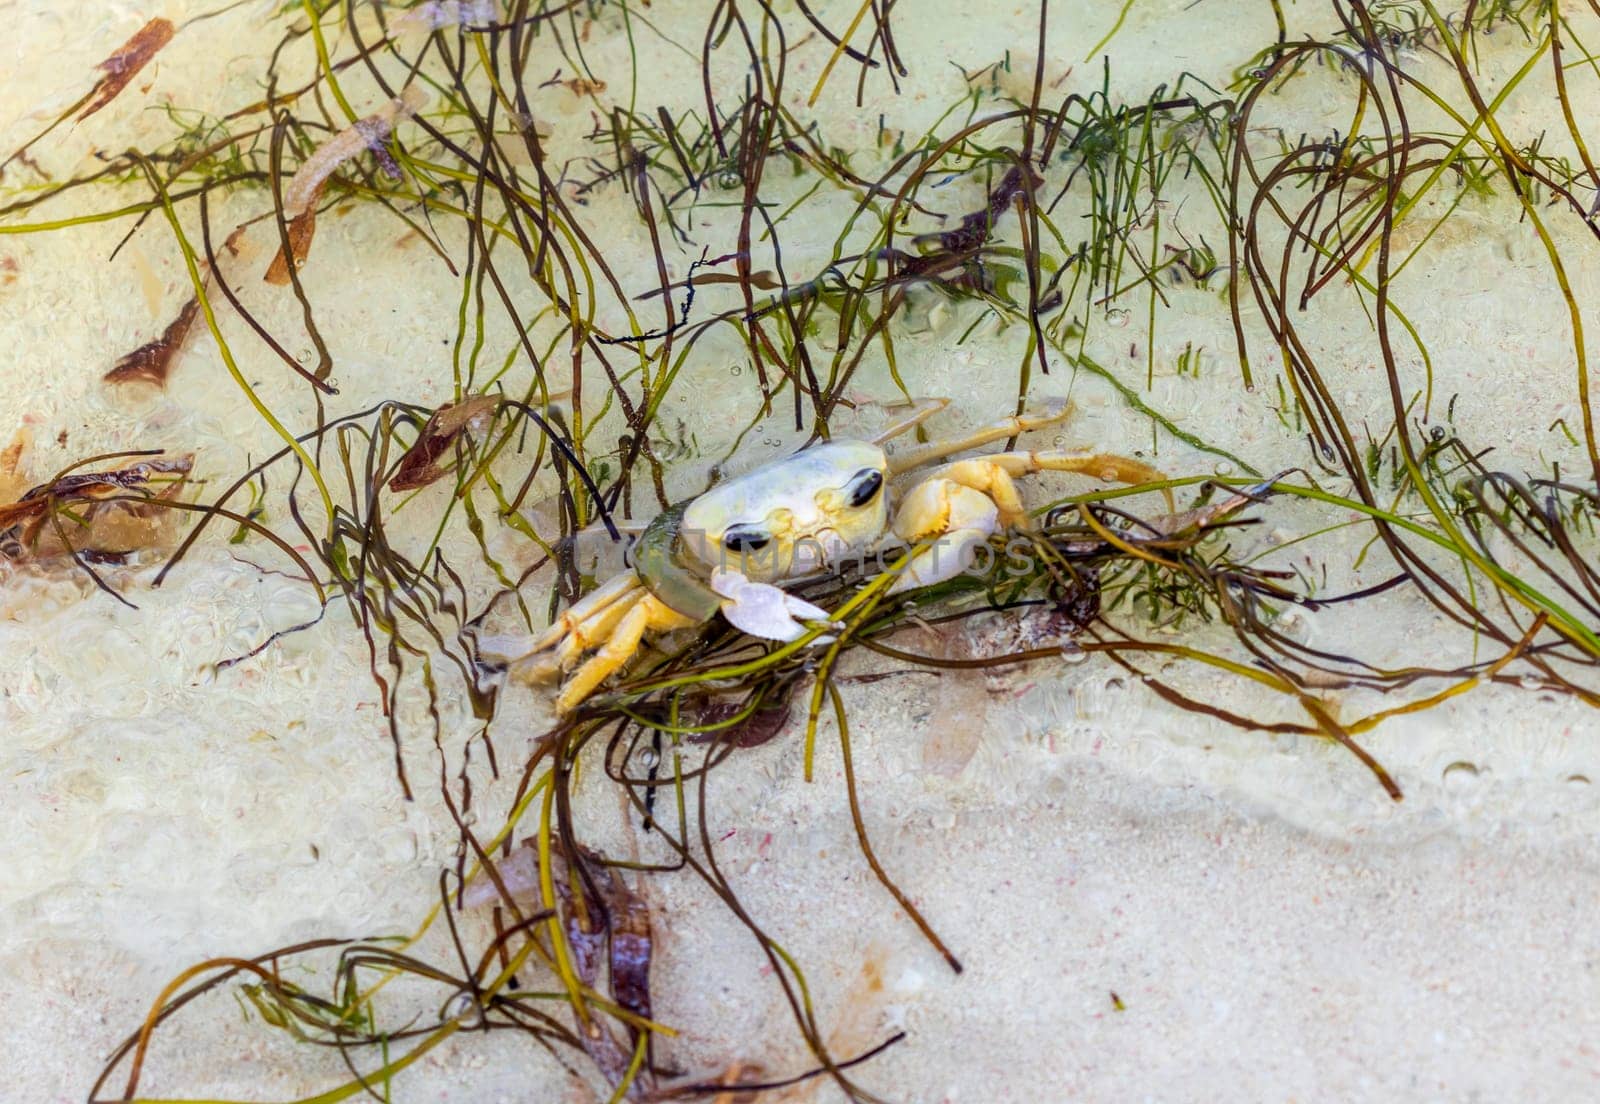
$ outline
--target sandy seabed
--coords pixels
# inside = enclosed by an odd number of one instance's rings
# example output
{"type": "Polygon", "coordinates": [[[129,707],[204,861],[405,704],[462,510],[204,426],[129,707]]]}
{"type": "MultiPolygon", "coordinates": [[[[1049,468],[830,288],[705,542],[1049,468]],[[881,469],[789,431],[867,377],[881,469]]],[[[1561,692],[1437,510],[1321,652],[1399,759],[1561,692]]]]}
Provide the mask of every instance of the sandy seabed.
{"type": "MultiPolygon", "coordinates": [[[[1407,794],[1394,804],[1351,756],[1322,741],[1245,732],[1166,706],[1123,671],[1095,660],[1039,664],[1000,676],[895,677],[850,691],[856,775],[878,855],[967,967],[955,976],[877,885],[856,847],[837,750],[825,740],[808,786],[793,732],[718,769],[719,855],[746,905],[805,967],[829,1044],[848,1056],[902,1029],[907,1037],[857,1073],[871,1090],[901,1101],[1586,1100],[1599,1093],[1600,825],[1595,714],[1572,700],[1489,687],[1378,728],[1365,741],[1407,794]]],[[[121,580],[138,609],[117,604],[71,575],[12,574],[0,587],[0,996],[4,1102],[81,1101],[105,1057],[177,972],[205,957],[257,953],[302,939],[411,931],[421,919],[456,840],[436,797],[402,800],[361,637],[340,613],[215,676],[208,667],[315,613],[307,588],[220,543],[202,546],[161,590],[135,570],[121,580]]],[[[190,290],[168,228],[151,220],[110,263],[123,221],[0,239],[0,341],[10,369],[0,395],[0,431],[30,426],[38,473],[99,451],[160,445],[194,451],[202,478],[231,478],[272,446],[202,334],[184,354],[169,392],[129,397],[99,383],[114,359],[157,334],[190,290]]],[[[1571,386],[1564,319],[1528,230],[1491,203],[1406,277],[1446,389],[1471,393],[1457,420],[1511,456],[1537,456],[1571,386]]],[[[398,395],[429,405],[448,400],[458,287],[441,266],[369,212],[325,220],[306,278],[335,355],[343,409],[398,395]]],[[[775,1072],[805,1069],[809,1056],[750,936],[696,881],[654,878],[656,1018],[679,1029],[667,1052],[680,1068],[710,1072],[747,1059],[775,1072]]],[[[40,164],[69,175],[168,126],[156,104],[223,109],[253,96],[252,69],[282,28],[266,3],[189,26],[128,93],[97,117],[40,145],[40,164]]],[[[83,93],[89,73],[149,16],[200,12],[174,0],[160,12],[119,4],[1,4],[0,148],[11,149],[83,93]]],[[[902,95],[857,111],[850,80],[830,87],[819,113],[838,140],[873,147],[881,110],[903,128],[925,127],[962,88],[960,71],[1033,54],[1033,9],[944,4],[902,22],[900,48],[915,70],[902,95]]],[[[225,1005],[155,1047],[140,1092],[153,1098],[292,1100],[345,1080],[337,1054],[295,1045],[225,1005]]],[[[1267,4],[1138,4],[1111,48],[1117,88],[1141,98],[1178,63],[1221,85],[1272,32],[1267,4]]],[[[523,1040],[453,1039],[395,1083],[395,1101],[604,1099],[523,1040]]],[[[1213,356],[1210,379],[1157,378],[1153,398],[1191,428],[1270,469],[1297,464],[1300,447],[1213,356]]],[[[956,320],[902,339],[922,390],[951,397],[950,432],[1007,412],[988,379],[1015,368],[1015,333],[955,345],[956,320]]],[[[1398,591],[1372,603],[1302,615],[1315,640],[1399,665],[1447,628],[1432,608],[1398,591]]],[[[1037,388],[1079,404],[1070,443],[1127,452],[1149,429],[1095,381],[1060,370],[1037,388]]],[[[1164,363],[1189,341],[1229,349],[1228,319],[1214,294],[1175,292],[1164,363]]],[[[1350,408],[1382,413],[1369,335],[1357,316],[1326,320],[1333,348],[1348,350],[1350,408]]],[[[1077,60],[1110,26],[1116,4],[1053,5],[1049,56],[1077,60]]],[[[621,803],[593,781],[578,796],[597,843],[622,854],[640,845],[621,803]]],[[[655,286],[630,200],[601,190],[588,209],[593,226],[639,249],[638,286],[655,286]]],[[[652,98],[692,103],[699,73],[663,42],[648,40],[652,98]]],[[[305,394],[242,336],[242,367],[280,413],[305,414],[305,394]]],[[[703,441],[729,443],[751,411],[713,397],[676,412],[703,441]]],[[[511,761],[550,718],[544,698],[521,690],[501,703],[511,761]]],[[[1246,712],[1276,708],[1246,684],[1217,691],[1213,674],[1175,666],[1162,676],[1246,712]]],[[[558,87],[546,100],[556,140],[588,131],[588,116],[558,87]]],[[[1506,107],[1529,132],[1555,105],[1532,90],[1506,107]]],[[[795,51],[796,87],[808,89],[828,52],[816,42],[795,51]]],[[[1318,521],[1291,502],[1271,522],[1281,544],[1318,521]]],[[[1592,246],[1569,274],[1583,303],[1600,291],[1592,246]]],[[[1097,69],[1061,61],[1058,90],[1097,87],[1097,69]]],[[[667,34],[702,17],[658,3],[650,11],[667,34]]],[[[596,71],[627,65],[616,42],[589,46],[596,71]]],[[[444,719],[448,751],[473,731],[465,709],[444,719]]],[[[508,532],[490,538],[508,564],[532,560],[508,532]]],[[[1209,470],[1212,457],[1163,453],[1171,471],[1209,470]]],[[[704,484],[704,463],[670,473],[682,494],[704,484]]],[[[786,1098],[834,1100],[838,1090],[817,1080],[786,1098]]],[[[407,748],[419,777],[430,777],[430,741],[407,748]]],[[[1318,546],[1350,563],[1363,537],[1318,546]]],[[[836,26],[856,8],[843,2],[813,6],[836,26]]],[[[1384,577],[1370,565],[1341,576],[1354,588],[1384,577]]],[[[829,230],[792,267],[825,260],[829,230]]],[[[294,317],[257,288],[251,303],[294,317]]],[[[419,701],[400,727],[422,732],[419,701]]]]}

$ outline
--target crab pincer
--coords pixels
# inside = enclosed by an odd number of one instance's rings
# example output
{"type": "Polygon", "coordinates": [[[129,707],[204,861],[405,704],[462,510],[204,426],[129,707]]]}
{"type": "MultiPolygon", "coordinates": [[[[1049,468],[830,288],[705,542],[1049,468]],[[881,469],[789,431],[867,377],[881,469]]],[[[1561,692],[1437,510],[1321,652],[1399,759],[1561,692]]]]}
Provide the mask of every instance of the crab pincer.
{"type": "Polygon", "coordinates": [[[751,581],[741,573],[720,568],[713,569],[710,581],[712,589],[722,596],[721,613],[735,627],[749,635],[791,643],[809,631],[801,619],[834,624],[828,611],[795,596],[772,584],[751,581]]]}

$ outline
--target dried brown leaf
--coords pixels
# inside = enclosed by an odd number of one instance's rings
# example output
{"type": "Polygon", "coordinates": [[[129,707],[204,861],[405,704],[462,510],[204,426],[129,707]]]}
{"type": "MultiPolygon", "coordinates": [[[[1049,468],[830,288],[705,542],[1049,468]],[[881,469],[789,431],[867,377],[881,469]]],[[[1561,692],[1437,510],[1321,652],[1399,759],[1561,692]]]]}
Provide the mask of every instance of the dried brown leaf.
{"type": "Polygon", "coordinates": [[[0,507],[0,538],[13,552],[34,559],[47,559],[64,554],[88,552],[119,553],[150,546],[159,540],[165,528],[163,505],[180,494],[193,465],[193,454],[142,461],[116,470],[70,474],[29,490],[17,502],[0,507]]]}
{"type": "Polygon", "coordinates": [[[652,1016],[648,976],[652,950],[652,937],[649,908],[645,901],[629,889],[616,869],[606,865],[602,853],[580,849],[594,877],[609,930],[611,987],[613,997],[619,1005],[644,1018],[652,1016]]]}
{"type": "MultiPolygon", "coordinates": [[[[644,1019],[651,1016],[649,973],[653,945],[649,906],[627,886],[619,872],[606,864],[603,853],[580,847],[578,853],[587,881],[558,854],[552,856],[550,872],[557,899],[557,911],[571,955],[573,971],[585,987],[593,988],[599,978],[601,961],[608,961],[612,997],[619,1006],[644,1019]]],[[[585,1049],[610,1084],[617,1085],[626,1077],[632,1054],[600,1018],[591,1016],[577,1031],[585,1049]]],[[[495,865],[502,882],[513,898],[533,900],[538,896],[539,870],[536,841],[529,839],[495,865]]],[[[467,886],[463,896],[467,908],[499,900],[499,893],[490,880],[480,878],[467,886]]],[[[629,1098],[641,1098],[650,1088],[654,1078],[645,1070],[630,1085],[629,1098]]],[[[628,1026],[630,1040],[637,1040],[638,1029],[628,1026]]]]}
{"type": "MultiPolygon", "coordinates": [[[[691,743],[724,743],[742,749],[748,749],[762,746],[780,733],[788,722],[792,712],[792,688],[783,693],[781,700],[765,702],[739,722],[710,732],[697,733],[688,737],[691,743]]],[[[746,706],[744,702],[713,700],[692,714],[695,728],[717,724],[737,715],[746,706]]]]}
{"type": "MultiPolygon", "coordinates": [[[[304,263],[309,253],[315,230],[316,206],[314,201],[301,212],[291,219],[287,226],[287,235],[294,269],[298,270],[304,263]]],[[[290,284],[290,259],[285,257],[281,244],[264,276],[265,282],[277,286],[286,286],[290,284]]]]}
{"type": "Polygon", "coordinates": [[[18,473],[22,454],[27,448],[31,440],[31,432],[25,427],[16,432],[12,440],[0,454],[0,480],[9,480],[18,473]]]}
{"type": "Polygon", "coordinates": [[[427,104],[428,96],[420,85],[412,84],[403,89],[401,95],[389,101],[372,114],[357,120],[318,146],[299,167],[283,190],[283,203],[286,216],[296,217],[317,203],[329,179],[339,167],[362,152],[382,150],[397,123],[409,118],[427,104]]]}
{"type": "Polygon", "coordinates": [[[132,80],[158,52],[170,42],[175,32],[175,26],[165,18],[156,18],[149,21],[120,48],[96,67],[104,74],[91,91],[89,104],[77,118],[80,122],[102,109],[121,93],[132,80]]]}
{"type": "Polygon", "coordinates": [[[195,296],[190,298],[159,338],[153,340],[124,356],[103,377],[104,381],[112,384],[147,383],[159,388],[165,388],[174,359],[185,343],[199,310],[199,298],[195,296]]]}
{"type": "Polygon", "coordinates": [[[387,484],[392,491],[404,491],[427,486],[444,475],[445,470],[439,462],[464,430],[480,431],[497,410],[501,401],[498,395],[480,395],[438,408],[424,426],[417,439],[402,457],[395,474],[387,484]]]}

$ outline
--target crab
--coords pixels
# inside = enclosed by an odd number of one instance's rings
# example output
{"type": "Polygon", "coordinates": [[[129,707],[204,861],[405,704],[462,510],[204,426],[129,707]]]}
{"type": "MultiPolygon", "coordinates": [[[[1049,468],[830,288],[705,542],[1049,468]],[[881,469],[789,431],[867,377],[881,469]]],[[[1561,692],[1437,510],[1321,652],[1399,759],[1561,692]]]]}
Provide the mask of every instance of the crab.
{"type": "Polygon", "coordinates": [[[1073,408],[1065,403],[1041,413],[1009,417],[956,440],[914,446],[890,455],[883,446],[949,405],[944,398],[911,403],[911,411],[870,440],[827,440],[756,468],[668,509],[645,527],[632,550],[632,566],[568,608],[510,664],[515,675],[529,682],[566,675],[554,702],[558,714],[570,713],[634,656],[648,636],[701,625],[720,614],[734,627],[753,636],[790,643],[830,619],[828,612],[783,590],[779,584],[890,541],[913,548],[890,593],[934,585],[965,570],[974,547],[1005,530],[1030,526],[1015,480],[1048,471],[1080,473],[1129,484],[1163,480],[1163,473],[1135,459],[1110,454],[1061,451],[1007,451],[951,460],[956,454],[1068,420],[1073,408]],[[896,483],[915,473],[918,478],[889,506],[896,483]]]}

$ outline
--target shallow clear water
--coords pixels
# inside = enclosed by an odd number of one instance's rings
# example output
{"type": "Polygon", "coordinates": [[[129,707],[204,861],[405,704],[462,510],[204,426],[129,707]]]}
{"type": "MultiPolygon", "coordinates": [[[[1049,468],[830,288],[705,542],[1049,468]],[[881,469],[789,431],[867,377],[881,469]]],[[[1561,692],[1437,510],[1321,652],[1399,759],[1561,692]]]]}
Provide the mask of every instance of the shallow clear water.
{"type": "MultiPolygon", "coordinates": [[[[719,854],[745,903],[807,968],[825,1040],[846,1057],[903,1028],[908,1038],[862,1069],[861,1082],[893,1099],[1460,1099],[1523,1092],[1575,1099],[1594,1078],[1590,916],[1599,885],[1592,711],[1571,699],[1489,685],[1363,737],[1407,793],[1397,806],[1350,755],[1318,739],[1243,731],[1168,706],[1126,672],[1093,658],[993,678],[911,675],[850,690],[856,772],[879,855],[968,967],[955,977],[894,908],[856,852],[836,744],[823,743],[814,784],[801,781],[798,735],[753,751],[718,775],[719,854]]],[[[0,995],[41,1011],[5,1028],[29,1099],[75,1098],[173,974],[206,956],[256,953],[300,939],[413,931],[433,900],[457,838],[432,782],[479,730],[461,697],[446,698],[437,752],[423,698],[409,688],[396,713],[418,799],[403,800],[364,642],[344,610],[221,673],[211,667],[308,618],[316,604],[265,545],[204,544],[160,590],[139,570],[117,576],[137,610],[114,602],[71,573],[4,581],[0,866],[0,995]]],[[[171,232],[151,218],[112,260],[128,219],[0,239],[0,325],[18,383],[0,392],[0,427],[28,426],[34,477],[100,451],[159,446],[195,451],[199,476],[216,488],[277,445],[202,332],[183,354],[166,393],[127,393],[99,382],[114,359],[160,332],[191,288],[171,232]]],[[[1464,206],[1395,283],[1411,322],[1426,331],[1439,395],[1462,394],[1454,425],[1514,466],[1576,455],[1552,423],[1577,420],[1567,323],[1538,238],[1504,195],[1464,206]]],[[[419,241],[382,213],[359,208],[323,218],[304,279],[335,362],[339,412],[398,396],[431,407],[450,399],[460,285],[419,241]]],[[[1084,351],[1176,427],[1267,472],[1307,463],[1305,440],[1274,414],[1281,364],[1263,358],[1254,391],[1242,388],[1219,287],[1166,288],[1152,351],[1144,297],[1106,309],[1084,351]]],[[[917,137],[973,84],[1026,100],[1038,13],[945,5],[899,17],[896,41],[911,70],[898,97],[875,72],[857,108],[853,69],[832,79],[814,111],[803,103],[829,52],[790,5],[778,5],[795,45],[790,99],[865,168],[893,155],[886,131],[917,137]]],[[[775,1077],[810,1061],[755,943],[700,886],[687,878],[651,881],[659,938],[656,1017],[681,1029],[666,1058],[695,1073],[754,1061],[775,1077]]],[[[39,144],[38,163],[56,176],[90,170],[100,152],[162,141],[173,125],[163,106],[217,113],[261,95],[254,82],[286,19],[255,3],[183,30],[111,108],[39,144]]],[[[571,92],[554,49],[535,111],[562,155],[584,150],[596,102],[694,106],[704,11],[656,4],[635,12],[636,83],[615,11],[600,12],[584,55],[609,84],[600,102],[571,92]]],[[[344,1080],[338,1056],[293,1044],[219,999],[153,1056],[141,1091],[157,1096],[295,1099],[344,1080]]],[[[1028,331],[927,294],[893,330],[898,368],[919,392],[953,399],[938,428],[952,434],[1010,411],[1028,331]]],[[[757,408],[739,338],[726,329],[702,340],[668,402],[673,434],[687,445],[664,475],[673,498],[796,444],[784,417],[740,437],[757,408]]],[[[100,5],[13,6],[0,144],[9,150],[82,94],[92,70],[147,17],[100,5]]],[[[1274,34],[1269,7],[1138,4],[1110,47],[1112,92],[1137,102],[1182,67],[1219,86],[1274,34]]],[[[1283,632],[1383,664],[1466,661],[1480,643],[1398,591],[1372,602],[1298,614],[1283,632]]],[[[1174,474],[1217,472],[1228,462],[1153,429],[1106,381],[1053,355],[1030,394],[1073,399],[1082,413],[1052,446],[1140,453],[1174,474]]],[[[531,1046],[463,1037],[439,1049],[397,1084],[396,1098],[487,1099],[590,1093],[531,1046]]],[[[1312,504],[1282,502],[1252,539],[1272,564],[1330,570],[1329,592],[1383,579],[1378,558],[1353,566],[1367,532],[1294,542],[1331,522],[1312,504]]],[[[1389,418],[1366,315],[1349,301],[1308,314],[1352,422],[1389,418]]],[[[1114,5],[1052,5],[1044,79],[1053,96],[1100,87],[1101,68],[1082,59],[1110,27],[1114,5]]],[[[588,193],[582,215],[630,290],[657,287],[653,258],[629,195],[615,184],[588,193]]],[[[226,310],[218,320],[249,382],[286,425],[310,425],[310,393],[226,310]]],[[[844,195],[802,206],[785,231],[787,274],[824,269],[851,201],[844,195]]],[[[1251,716],[1293,716],[1278,697],[1196,666],[1154,668],[1174,686],[1251,716]]],[[[592,780],[578,791],[585,829],[612,854],[654,854],[611,792],[592,780]]],[[[1325,126],[1341,77],[1331,71],[1286,89],[1269,113],[1289,133],[1325,126]]],[[[549,718],[546,698],[520,690],[500,702],[501,756],[517,763],[549,718]]],[[[239,292],[300,359],[313,352],[292,299],[252,278],[239,292]]],[[[736,209],[707,203],[671,274],[736,245],[736,209]]],[[[1593,244],[1580,220],[1549,218],[1579,303],[1594,302],[1593,244]]],[[[1506,104],[1501,124],[1523,137],[1559,127],[1547,80],[1538,77],[1506,104]]],[[[1167,232],[1215,235],[1198,180],[1172,186],[1167,232]]],[[[1505,80],[1530,47],[1511,30],[1484,44],[1485,80],[1505,80]]],[[[874,352],[855,382],[860,401],[895,399],[887,358],[874,352]]],[[[492,531],[489,550],[513,574],[537,558],[527,540],[492,531]]],[[[1385,707],[1376,696],[1322,690],[1318,699],[1346,719],[1385,707]]],[[[259,191],[217,198],[218,227],[261,213],[259,191]]],[[[438,495],[395,517],[397,535],[427,535],[438,495]]],[[[477,762],[485,821],[511,797],[477,762]]],[[[50,217],[111,206],[109,189],[62,202],[50,217]]],[[[735,309],[736,291],[703,287],[697,311],[735,309]]],[[[982,206],[972,181],[950,181],[952,212],[982,206]]],[[[470,534],[452,530],[443,549],[460,563],[477,556],[470,534]]],[[[241,265],[265,267],[271,236],[252,232],[241,265]]],[[[1319,5],[1298,4],[1296,28],[1328,30],[1319,5]]],[[[831,27],[846,24],[854,4],[812,5],[831,27]]],[[[1183,629],[1185,643],[1222,646],[1218,629],[1183,629]]],[[[806,195],[799,178],[773,183],[774,200],[806,195]]],[[[509,348],[509,326],[491,320],[490,348],[509,348]]],[[[465,248],[457,227],[441,225],[446,249],[465,248]]]]}

